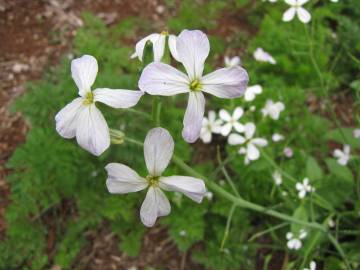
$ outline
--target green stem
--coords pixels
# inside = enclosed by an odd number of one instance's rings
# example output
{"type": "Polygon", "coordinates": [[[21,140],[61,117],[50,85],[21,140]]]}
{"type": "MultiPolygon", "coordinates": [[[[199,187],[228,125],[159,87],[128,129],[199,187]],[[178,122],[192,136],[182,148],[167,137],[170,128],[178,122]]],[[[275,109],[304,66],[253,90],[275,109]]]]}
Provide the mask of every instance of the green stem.
{"type": "Polygon", "coordinates": [[[234,212],[236,208],[236,206],[234,203],[231,208],[228,216],[225,230],[223,238],[221,244],[220,251],[223,251],[224,249],[225,243],[229,234],[230,228],[231,223],[234,212]]]}

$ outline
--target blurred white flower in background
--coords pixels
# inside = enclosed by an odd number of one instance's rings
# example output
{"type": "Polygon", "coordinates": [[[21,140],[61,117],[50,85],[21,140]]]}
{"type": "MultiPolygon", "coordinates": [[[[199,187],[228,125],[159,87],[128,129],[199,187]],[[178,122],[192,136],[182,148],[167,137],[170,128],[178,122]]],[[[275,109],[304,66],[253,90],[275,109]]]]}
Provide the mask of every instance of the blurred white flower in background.
{"type": "Polygon", "coordinates": [[[316,262],[315,261],[311,261],[309,266],[311,267],[309,268],[304,268],[304,270],[316,270],[316,262]]]}
{"type": "Polygon", "coordinates": [[[350,146],[348,145],[344,145],[343,148],[343,150],[337,149],[334,150],[333,155],[337,160],[338,163],[343,166],[346,166],[350,158],[350,146]]]}
{"type": "Polygon", "coordinates": [[[254,53],[253,55],[256,61],[262,62],[266,62],[272,64],[276,64],[276,60],[267,52],[265,51],[261,48],[257,48],[254,53]]]}
{"type": "Polygon", "coordinates": [[[331,217],[328,221],[328,225],[330,228],[334,228],[336,224],[335,223],[335,222],[331,217]]]}
{"type": "Polygon", "coordinates": [[[144,92],[137,91],[118,89],[99,88],[92,91],[91,88],[96,78],[98,70],[98,64],[96,59],[88,54],[71,61],[71,69],[72,77],[78,88],[79,97],[75,99],[56,114],[55,119],[57,132],[63,137],[68,139],[76,137],[78,144],[84,149],[97,156],[101,155],[110,145],[110,135],[108,126],[105,119],[99,109],[96,107],[95,102],[100,102],[114,108],[128,108],[137,104],[144,92]]]}
{"type": "Polygon", "coordinates": [[[205,143],[210,143],[212,139],[212,133],[218,134],[221,133],[222,123],[221,119],[216,119],[216,113],[213,111],[209,111],[208,114],[208,118],[204,117],[203,119],[201,131],[200,136],[201,140],[205,143]]]}
{"type": "Polygon", "coordinates": [[[251,107],[250,105],[249,111],[254,112],[256,110],[256,106],[252,105],[251,107]]]}
{"type": "Polygon", "coordinates": [[[272,136],[272,141],[274,142],[278,142],[284,140],[284,136],[278,133],[274,133],[272,136]]]}
{"type": "Polygon", "coordinates": [[[151,34],[142,39],[138,42],[137,42],[135,47],[135,51],[131,56],[131,58],[136,58],[136,57],[141,61],[143,61],[143,56],[146,43],[149,41],[152,43],[153,47],[153,61],[156,62],[160,62],[163,58],[166,46],[166,37],[168,37],[168,45],[172,56],[178,61],[179,61],[178,52],[177,54],[176,45],[176,36],[174,35],[170,35],[165,31],[161,33],[160,34],[156,33],[151,34]]]}
{"type": "Polygon", "coordinates": [[[254,134],[255,136],[256,127],[254,123],[248,123],[244,125],[244,136],[234,133],[230,134],[228,138],[228,143],[231,145],[245,145],[239,149],[239,154],[244,154],[245,156],[245,164],[249,164],[250,161],[253,161],[259,159],[260,155],[260,151],[259,151],[258,147],[263,147],[267,145],[267,140],[262,138],[253,138],[254,134]]]}
{"type": "Polygon", "coordinates": [[[288,240],[287,245],[289,249],[298,250],[302,247],[302,242],[301,240],[305,238],[307,236],[307,232],[303,229],[301,229],[298,235],[299,236],[295,236],[292,232],[288,232],[286,235],[286,239],[288,240]]]}
{"type": "Polygon", "coordinates": [[[233,67],[240,66],[242,62],[241,61],[240,57],[238,56],[233,57],[231,58],[227,56],[224,57],[224,62],[226,67],[233,67]]]}
{"type": "Polygon", "coordinates": [[[257,95],[262,93],[262,87],[259,85],[255,85],[253,86],[247,87],[246,91],[245,92],[244,97],[245,101],[253,101],[257,95]]]}
{"type": "Polygon", "coordinates": [[[276,185],[278,185],[278,186],[282,184],[282,176],[280,172],[278,171],[274,171],[272,175],[273,178],[276,185]]]}
{"type": "Polygon", "coordinates": [[[149,174],[145,178],[140,176],[133,170],[124,164],[116,163],[110,163],[105,168],[108,174],[106,183],[109,193],[123,194],[140,191],[149,188],[140,210],[140,217],[144,225],[150,227],[154,225],[158,217],[165,216],[170,213],[171,207],[168,199],[162,190],[180,192],[191,199],[198,203],[201,202],[206,192],[206,189],[203,180],[187,176],[161,176],[168,165],[172,157],[174,149],[174,141],[168,131],[162,128],[154,128],[149,131],[144,142],[144,154],[146,166],[149,174]]]}
{"type": "Polygon", "coordinates": [[[285,0],[286,3],[291,6],[288,10],[287,9],[283,15],[283,21],[287,22],[293,20],[296,14],[299,19],[302,23],[307,23],[311,20],[311,16],[309,12],[304,8],[301,6],[303,5],[309,1],[310,0],[285,0]]]}
{"type": "Polygon", "coordinates": [[[242,116],[244,113],[243,109],[241,107],[237,107],[233,112],[232,116],[227,110],[223,109],[222,108],[219,112],[219,116],[221,120],[222,120],[224,124],[221,128],[221,133],[224,137],[225,136],[229,135],[232,130],[233,129],[234,129],[238,132],[244,132],[244,125],[239,122],[239,120],[242,116]]]}
{"type": "Polygon", "coordinates": [[[179,233],[180,236],[185,237],[187,234],[188,233],[184,230],[181,230],[179,233]]]}
{"type": "Polygon", "coordinates": [[[316,189],[309,184],[309,180],[308,178],[304,178],[302,183],[300,182],[296,183],[296,186],[295,186],[298,191],[298,197],[301,199],[303,199],[306,195],[308,193],[316,191],[314,190],[316,189]]]}
{"type": "Polygon", "coordinates": [[[287,158],[291,158],[293,155],[293,150],[289,147],[285,147],[283,151],[284,154],[287,158]]]}
{"type": "Polygon", "coordinates": [[[356,138],[360,138],[360,129],[354,129],[353,132],[353,136],[356,138]]]}
{"type": "Polygon", "coordinates": [[[210,201],[211,201],[213,197],[213,193],[209,191],[208,190],[205,194],[205,197],[210,201]]]}
{"type": "Polygon", "coordinates": [[[278,102],[274,103],[273,100],[270,99],[266,101],[265,107],[261,110],[264,117],[268,116],[274,120],[278,120],[280,116],[280,113],[285,109],[285,105],[281,102],[278,102]]]}
{"type": "Polygon", "coordinates": [[[330,0],[331,2],[336,3],[339,1],[337,0],[330,0]]]}

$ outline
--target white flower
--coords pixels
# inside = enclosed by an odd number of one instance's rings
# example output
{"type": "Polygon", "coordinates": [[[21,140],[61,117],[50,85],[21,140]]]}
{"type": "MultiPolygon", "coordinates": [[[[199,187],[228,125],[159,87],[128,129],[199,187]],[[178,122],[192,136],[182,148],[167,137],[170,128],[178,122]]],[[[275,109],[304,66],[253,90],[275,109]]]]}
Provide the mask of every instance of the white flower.
{"type": "Polygon", "coordinates": [[[231,145],[245,145],[239,149],[239,153],[241,154],[245,154],[245,164],[247,164],[251,161],[253,161],[259,159],[260,155],[260,151],[259,151],[258,147],[263,147],[267,145],[267,140],[266,140],[262,138],[253,138],[253,137],[255,133],[256,127],[254,123],[248,123],[244,125],[245,130],[244,131],[244,137],[238,134],[233,133],[229,135],[228,142],[231,145]]]}
{"type": "Polygon", "coordinates": [[[210,201],[211,201],[213,197],[213,193],[209,191],[208,190],[205,194],[205,197],[210,201]]]}
{"type": "Polygon", "coordinates": [[[356,138],[360,138],[360,129],[354,129],[353,132],[353,136],[356,138]]]}
{"type": "Polygon", "coordinates": [[[302,183],[300,182],[296,183],[296,186],[295,186],[298,191],[298,195],[300,199],[303,199],[306,195],[308,193],[316,191],[314,190],[316,189],[309,184],[309,180],[308,178],[304,178],[302,183]]]}
{"type": "Polygon", "coordinates": [[[221,128],[221,133],[224,137],[225,136],[229,135],[233,128],[238,132],[244,132],[244,126],[240,123],[238,121],[242,116],[244,112],[242,108],[240,107],[236,107],[232,115],[230,115],[230,113],[224,109],[220,110],[219,113],[220,119],[223,120],[224,124],[221,128]]]}
{"type": "Polygon", "coordinates": [[[284,136],[278,133],[274,133],[272,136],[273,143],[274,142],[278,142],[284,140],[284,136]]]}
{"type": "Polygon", "coordinates": [[[176,49],[176,36],[174,35],[170,35],[165,31],[161,32],[163,33],[157,34],[159,33],[154,33],[149,35],[142,39],[138,42],[137,43],[135,47],[135,51],[131,56],[131,58],[136,58],[137,56],[140,61],[143,61],[143,56],[146,43],[149,41],[152,43],[153,47],[153,56],[154,54],[153,60],[156,62],[160,62],[162,59],[164,55],[166,44],[166,37],[168,37],[168,45],[172,56],[178,61],[179,61],[178,55],[176,49]]]}
{"type": "Polygon", "coordinates": [[[285,147],[283,151],[284,154],[287,158],[291,158],[293,155],[293,150],[289,147],[285,147]]]}
{"type": "Polygon", "coordinates": [[[333,154],[336,159],[337,157],[337,162],[341,165],[346,166],[350,158],[350,146],[348,145],[344,145],[343,148],[343,150],[337,149],[334,150],[333,154]]]}
{"type": "Polygon", "coordinates": [[[330,218],[328,221],[328,225],[330,228],[334,228],[335,226],[336,225],[334,220],[330,218]]]}
{"type": "Polygon", "coordinates": [[[330,0],[331,2],[336,3],[339,1],[337,0],[330,0]]]}
{"type": "Polygon", "coordinates": [[[188,233],[184,230],[181,230],[179,233],[180,236],[185,237],[187,234],[188,233]]]}
{"type": "Polygon", "coordinates": [[[268,100],[267,99],[265,107],[261,110],[264,117],[268,116],[274,120],[278,120],[281,112],[285,109],[285,105],[281,102],[278,102],[274,103],[272,99],[268,100]]]}
{"type": "Polygon", "coordinates": [[[85,55],[71,61],[71,70],[72,76],[79,90],[80,97],[75,99],[64,107],[55,117],[57,131],[62,137],[70,139],[76,137],[78,144],[83,148],[97,156],[103,153],[110,146],[110,138],[108,126],[102,114],[95,105],[95,102],[101,102],[114,108],[128,108],[136,105],[143,93],[140,91],[135,91],[118,89],[98,88],[91,92],[91,87],[95,80],[98,70],[98,65],[96,60],[93,56],[85,55]]]}
{"type": "Polygon", "coordinates": [[[309,1],[310,0],[285,0],[286,3],[291,6],[283,15],[283,21],[287,22],[292,20],[296,14],[300,21],[304,23],[308,23],[311,19],[311,16],[309,12],[301,6],[303,5],[309,1]]]}
{"type": "Polygon", "coordinates": [[[255,86],[251,86],[246,89],[244,96],[245,101],[253,101],[257,95],[262,93],[262,87],[259,85],[253,85],[255,86]]]}
{"type": "Polygon", "coordinates": [[[256,106],[252,105],[252,107],[251,105],[249,109],[252,113],[253,112],[256,110],[256,106]]]}
{"type": "Polygon", "coordinates": [[[233,67],[240,66],[241,64],[241,60],[239,56],[237,56],[230,58],[227,56],[224,57],[224,62],[226,67],[233,67]]]}
{"type": "Polygon", "coordinates": [[[273,172],[272,176],[274,180],[276,185],[278,185],[278,186],[282,184],[282,176],[280,172],[278,171],[274,171],[274,174],[273,172]]]}
{"type": "Polygon", "coordinates": [[[145,199],[141,207],[140,214],[141,219],[144,225],[150,227],[155,224],[157,217],[169,215],[171,208],[169,201],[162,190],[180,192],[191,199],[199,203],[201,202],[206,192],[205,183],[201,180],[193,177],[185,176],[161,176],[168,165],[173,154],[174,148],[174,141],[168,131],[162,128],[154,128],[148,132],[144,144],[144,155],[146,165],[149,175],[145,177],[141,177],[133,170],[124,164],[114,163],[109,164],[104,168],[107,170],[108,176],[106,184],[109,192],[112,193],[123,194],[148,189],[145,199]]]}
{"type": "Polygon", "coordinates": [[[261,48],[257,48],[254,53],[253,55],[256,61],[263,62],[267,62],[271,64],[276,64],[276,60],[267,52],[265,51],[261,48]]]}
{"type": "Polygon", "coordinates": [[[221,126],[222,122],[220,119],[216,119],[216,115],[214,111],[209,111],[208,114],[208,118],[204,117],[203,119],[202,126],[201,130],[200,135],[201,140],[205,143],[210,143],[212,139],[212,133],[214,133],[219,134],[221,131],[221,126]]]}
{"type": "Polygon", "coordinates": [[[289,249],[298,250],[302,247],[302,242],[301,240],[305,238],[307,235],[306,231],[302,229],[301,229],[298,236],[295,237],[293,233],[289,232],[286,235],[286,239],[288,240],[287,245],[289,249]]]}
{"type": "Polygon", "coordinates": [[[316,262],[315,261],[311,261],[310,264],[310,268],[304,268],[304,270],[316,270],[316,262]]]}
{"type": "Polygon", "coordinates": [[[187,142],[192,143],[196,141],[200,135],[205,107],[205,100],[203,92],[211,94],[221,98],[233,98],[240,97],[245,91],[248,81],[248,74],[242,67],[222,68],[203,76],[204,63],[209,54],[210,48],[209,41],[206,35],[202,32],[198,30],[183,30],[176,40],[176,47],[179,58],[187,73],[187,75],[169,65],[162,63],[152,63],[145,67],[141,75],[139,82],[139,88],[144,91],[152,95],[170,96],[183,93],[189,94],[189,99],[183,122],[184,127],[182,133],[183,137],[187,142]]]}

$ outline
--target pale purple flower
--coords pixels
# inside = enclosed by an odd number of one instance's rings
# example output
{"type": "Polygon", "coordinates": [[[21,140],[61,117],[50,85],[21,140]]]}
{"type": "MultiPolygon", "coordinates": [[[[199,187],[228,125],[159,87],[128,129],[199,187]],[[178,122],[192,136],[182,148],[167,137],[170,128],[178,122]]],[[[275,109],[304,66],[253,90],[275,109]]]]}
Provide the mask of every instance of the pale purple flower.
{"type": "Polygon", "coordinates": [[[350,158],[350,146],[348,145],[344,145],[343,148],[343,150],[337,149],[334,150],[333,154],[336,159],[337,157],[337,161],[340,165],[345,166],[346,166],[350,158]]]}
{"type": "Polygon", "coordinates": [[[304,178],[302,183],[300,182],[296,183],[296,186],[295,186],[298,191],[298,195],[300,199],[303,199],[306,195],[308,193],[316,191],[314,190],[316,189],[309,184],[309,180],[308,178],[304,178]]]}
{"type": "Polygon", "coordinates": [[[311,20],[311,16],[309,12],[304,8],[301,6],[303,5],[309,1],[310,0],[285,0],[286,3],[291,6],[283,15],[283,21],[287,22],[292,20],[295,16],[295,13],[299,19],[302,23],[307,23],[311,20]]]}
{"type": "Polygon", "coordinates": [[[236,56],[231,58],[227,56],[225,56],[224,59],[225,66],[229,68],[230,67],[242,66],[241,65],[241,60],[239,56],[236,56]]]}
{"type": "Polygon", "coordinates": [[[257,95],[262,93],[262,87],[259,85],[253,85],[255,86],[251,86],[246,89],[244,96],[245,101],[253,101],[257,95]]]}
{"type": "Polygon", "coordinates": [[[205,143],[210,143],[212,139],[212,133],[219,134],[221,131],[221,126],[222,122],[221,119],[216,119],[216,115],[214,111],[209,111],[208,114],[208,118],[204,117],[203,119],[201,131],[200,136],[201,140],[205,143]]]}
{"type": "Polygon", "coordinates": [[[284,154],[287,158],[291,158],[293,155],[293,150],[289,147],[285,147],[283,151],[284,154]]]}
{"type": "Polygon", "coordinates": [[[253,54],[254,57],[256,61],[262,62],[266,62],[274,65],[275,63],[276,65],[276,60],[267,52],[265,51],[261,48],[257,48],[253,54]]]}
{"type": "Polygon", "coordinates": [[[353,132],[353,136],[356,138],[360,138],[360,129],[354,129],[353,132]]]}
{"type": "Polygon", "coordinates": [[[265,107],[261,110],[264,117],[268,116],[274,120],[278,120],[280,116],[280,113],[285,109],[285,105],[281,102],[275,102],[274,104],[273,100],[270,99],[266,101],[265,107]]]}
{"type": "Polygon", "coordinates": [[[244,127],[239,121],[239,120],[242,116],[244,113],[243,109],[240,107],[236,107],[232,114],[232,116],[227,110],[223,109],[219,110],[219,115],[220,119],[224,122],[222,127],[221,128],[221,133],[224,137],[225,136],[229,135],[232,130],[233,129],[234,129],[238,132],[244,132],[244,127]]]}
{"type": "Polygon", "coordinates": [[[148,188],[146,196],[140,210],[140,215],[142,223],[149,227],[154,225],[158,217],[169,215],[171,208],[169,201],[162,190],[179,192],[183,194],[196,202],[200,203],[206,193],[206,189],[203,180],[187,176],[161,176],[168,165],[172,157],[174,149],[174,143],[173,139],[167,130],[159,127],[149,131],[144,142],[144,154],[146,166],[149,174],[145,177],[141,177],[133,170],[124,164],[116,163],[110,163],[105,168],[108,174],[106,185],[110,193],[122,194],[140,191],[148,188]]]}
{"type": "Polygon", "coordinates": [[[98,88],[91,92],[91,87],[95,80],[98,70],[98,65],[96,60],[93,56],[85,55],[71,61],[71,70],[72,76],[78,88],[80,97],[75,99],[64,107],[55,117],[57,132],[63,137],[68,139],[76,137],[78,144],[86,150],[97,156],[103,153],[110,146],[110,138],[108,126],[102,114],[95,105],[95,102],[101,102],[113,108],[127,108],[135,106],[144,92],[119,89],[98,88]]]}
{"type": "Polygon", "coordinates": [[[245,164],[249,164],[250,161],[253,161],[259,159],[260,155],[260,151],[259,151],[258,147],[263,147],[267,145],[267,140],[262,138],[252,138],[255,134],[256,126],[252,123],[248,123],[244,125],[244,136],[240,135],[241,134],[232,133],[228,138],[228,143],[231,145],[245,145],[239,149],[239,154],[244,154],[245,156],[245,164]]]}
{"type": "Polygon", "coordinates": [[[187,142],[192,143],[199,138],[201,130],[205,107],[205,100],[203,92],[211,94],[221,98],[233,98],[240,97],[245,91],[248,80],[247,72],[242,67],[222,68],[203,76],[204,63],[209,54],[210,48],[209,41],[206,35],[202,32],[198,30],[183,30],[176,40],[176,48],[179,59],[185,68],[187,75],[169,65],[162,63],[152,63],[145,67],[141,75],[139,82],[139,88],[144,91],[152,95],[170,96],[183,93],[189,94],[189,99],[183,122],[184,127],[182,133],[183,137],[187,142]]]}

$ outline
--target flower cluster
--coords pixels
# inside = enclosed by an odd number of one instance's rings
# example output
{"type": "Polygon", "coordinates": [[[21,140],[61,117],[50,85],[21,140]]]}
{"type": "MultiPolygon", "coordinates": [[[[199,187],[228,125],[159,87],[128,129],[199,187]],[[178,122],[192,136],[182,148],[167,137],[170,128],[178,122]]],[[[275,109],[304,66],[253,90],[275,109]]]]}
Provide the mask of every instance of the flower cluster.
{"type": "Polygon", "coordinates": [[[295,236],[292,232],[288,232],[286,235],[286,239],[288,240],[287,245],[287,246],[289,249],[298,250],[302,247],[302,240],[307,237],[307,232],[303,229],[301,229],[299,233],[296,235],[295,236]]]}

